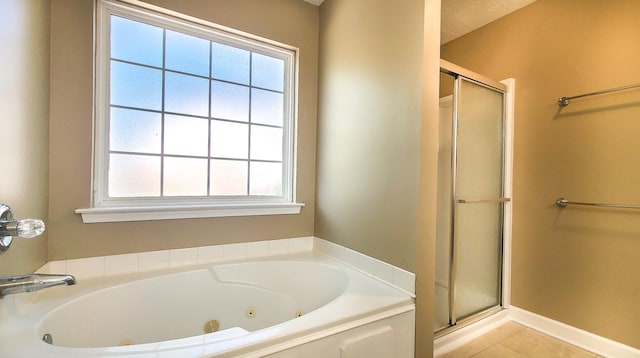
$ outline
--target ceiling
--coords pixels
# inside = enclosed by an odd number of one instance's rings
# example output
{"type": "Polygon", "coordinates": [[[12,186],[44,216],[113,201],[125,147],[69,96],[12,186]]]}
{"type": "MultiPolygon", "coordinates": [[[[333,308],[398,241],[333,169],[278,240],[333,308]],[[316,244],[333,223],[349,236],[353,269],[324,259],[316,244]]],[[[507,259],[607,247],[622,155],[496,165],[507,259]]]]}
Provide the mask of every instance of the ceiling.
{"type": "MultiPolygon", "coordinates": [[[[537,0],[442,0],[441,9],[442,16],[441,35],[441,43],[443,44],[470,32],[500,18],[537,0]]],[[[303,0],[309,3],[319,6],[325,0],[303,0]]]]}
{"type": "Polygon", "coordinates": [[[443,44],[470,32],[498,19],[537,0],[442,0],[441,9],[442,16],[441,33],[441,43],[443,44]]]}

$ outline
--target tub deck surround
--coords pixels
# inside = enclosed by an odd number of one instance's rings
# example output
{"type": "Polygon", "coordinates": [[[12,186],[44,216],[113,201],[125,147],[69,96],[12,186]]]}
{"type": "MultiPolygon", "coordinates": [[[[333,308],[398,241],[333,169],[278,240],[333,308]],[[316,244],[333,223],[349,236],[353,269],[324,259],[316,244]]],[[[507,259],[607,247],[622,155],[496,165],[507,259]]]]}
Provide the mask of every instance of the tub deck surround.
{"type": "MultiPolygon", "coordinates": [[[[317,239],[303,238],[289,246],[294,252],[263,256],[259,258],[238,257],[238,247],[231,249],[237,259],[207,263],[197,264],[165,266],[157,270],[139,269],[142,258],[138,256],[138,266],[126,263],[132,256],[120,257],[115,261],[123,263],[133,272],[113,274],[108,270],[95,269],[110,260],[93,258],[86,262],[57,262],[42,270],[86,264],[92,271],[89,275],[79,273],[78,285],[6,297],[0,301],[0,334],[11,339],[2,348],[10,357],[190,357],[213,356],[218,357],[261,356],[273,354],[331,337],[341,337],[351,331],[383,322],[413,322],[415,308],[410,286],[400,289],[393,286],[393,278],[402,283],[410,282],[412,274],[373,260],[358,257],[359,264],[347,265],[344,260],[355,254],[317,239]],[[215,285],[230,287],[237,292],[228,308],[217,309],[215,285]],[[219,331],[205,334],[201,330],[208,320],[219,320],[219,331]],[[127,307],[130,297],[138,297],[138,304],[150,317],[138,316],[135,307],[127,307]],[[363,265],[378,271],[392,281],[386,281],[362,270],[363,265]],[[53,345],[45,344],[41,339],[46,332],[53,336],[53,345]],[[200,332],[192,333],[177,326],[191,324],[200,332]],[[194,302],[194,300],[211,304],[201,312],[194,302]],[[343,257],[337,259],[325,253],[333,250],[343,257]],[[179,332],[176,337],[161,335],[172,330],[179,332]],[[163,333],[153,338],[154,330],[163,333]],[[137,332],[143,332],[140,336],[128,337],[137,332]],[[116,327],[122,326],[122,336],[116,327]],[[397,316],[408,317],[394,321],[397,316]],[[161,285],[168,279],[169,286],[161,285]],[[158,329],[166,325],[169,330],[158,329]],[[135,345],[117,346],[131,343],[135,345]]],[[[403,338],[405,348],[413,350],[413,334],[403,338]]],[[[180,262],[194,262],[183,257],[180,262]]],[[[169,252],[169,258],[180,256],[169,252]]]]}
{"type": "Polygon", "coordinates": [[[53,261],[49,262],[35,272],[40,273],[51,273],[56,274],[65,273],[72,274],[78,279],[93,278],[166,269],[175,269],[203,264],[227,262],[276,256],[313,251],[321,252],[354,268],[368,275],[385,282],[415,297],[415,274],[331,242],[315,237],[300,237],[295,238],[209,246],[106,256],[53,261]]]}

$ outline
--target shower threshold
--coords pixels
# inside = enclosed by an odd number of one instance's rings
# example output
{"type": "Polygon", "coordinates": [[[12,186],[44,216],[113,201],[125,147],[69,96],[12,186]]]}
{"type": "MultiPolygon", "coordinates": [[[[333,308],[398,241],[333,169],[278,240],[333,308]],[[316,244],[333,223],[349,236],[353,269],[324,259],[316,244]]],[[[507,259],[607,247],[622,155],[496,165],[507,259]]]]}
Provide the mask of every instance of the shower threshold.
{"type": "Polygon", "coordinates": [[[505,309],[501,306],[495,306],[479,312],[467,317],[458,320],[455,325],[444,327],[439,329],[434,332],[434,338],[437,339],[465,327],[478,322],[486,318],[490,317],[503,311],[505,309]]]}

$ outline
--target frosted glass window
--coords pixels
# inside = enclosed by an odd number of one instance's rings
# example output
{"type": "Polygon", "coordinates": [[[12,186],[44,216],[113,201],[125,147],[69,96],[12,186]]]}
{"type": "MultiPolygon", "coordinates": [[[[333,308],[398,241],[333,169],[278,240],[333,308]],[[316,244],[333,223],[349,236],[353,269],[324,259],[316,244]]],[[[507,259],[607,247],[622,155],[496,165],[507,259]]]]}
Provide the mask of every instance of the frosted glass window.
{"type": "Polygon", "coordinates": [[[161,113],[117,108],[111,108],[110,136],[109,134],[111,151],[118,151],[159,154],[161,149],[161,113]]]}
{"type": "Polygon", "coordinates": [[[281,128],[276,128],[253,125],[251,128],[251,159],[280,161],[283,159],[282,150],[282,138],[283,132],[281,128]]]}
{"type": "Polygon", "coordinates": [[[244,161],[222,160],[211,160],[211,195],[221,195],[225,196],[234,195],[247,195],[248,169],[248,162],[244,161]]]}
{"type": "Polygon", "coordinates": [[[209,76],[209,51],[210,41],[205,40],[197,37],[167,30],[166,33],[166,61],[165,66],[169,69],[205,76],[209,76]]]}
{"type": "Polygon", "coordinates": [[[173,115],[166,114],[165,117],[165,127],[164,150],[165,154],[187,155],[198,156],[208,156],[208,119],[173,115]]]}
{"type": "Polygon", "coordinates": [[[252,86],[264,88],[276,91],[283,91],[284,85],[284,60],[256,53],[252,53],[252,73],[251,82],[252,86]]]}
{"type": "Polygon", "coordinates": [[[252,89],[251,94],[251,122],[279,126],[283,125],[284,108],[283,107],[283,95],[284,94],[256,89],[252,89]]]}
{"type": "Polygon", "coordinates": [[[211,124],[211,156],[221,158],[229,158],[248,159],[249,127],[247,124],[213,120],[211,124]]]}
{"type": "Polygon", "coordinates": [[[160,157],[156,156],[150,156],[119,154],[111,154],[109,164],[109,194],[113,197],[148,197],[160,195],[160,157]]]}
{"type": "Polygon", "coordinates": [[[282,165],[279,163],[251,162],[250,167],[250,195],[282,195],[282,165]]]}
{"type": "Polygon", "coordinates": [[[207,182],[208,174],[207,159],[187,158],[165,157],[164,162],[164,196],[203,196],[207,195],[207,182]]]}
{"type": "Polygon", "coordinates": [[[246,50],[214,42],[211,49],[212,53],[211,71],[213,79],[216,79],[248,85],[249,84],[250,68],[250,52],[246,50]]]}
{"type": "Polygon", "coordinates": [[[162,66],[163,46],[163,29],[158,27],[116,16],[111,16],[111,58],[123,60],[158,67],[162,66]]]}
{"type": "Polygon", "coordinates": [[[145,207],[195,205],[212,206],[234,204],[248,205],[256,202],[252,195],[261,196],[257,201],[268,203],[292,202],[295,180],[290,162],[295,141],[293,125],[296,84],[289,81],[296,70],[296,51],[268,39],[253,39],[200,22],[195,29],[193,22],[176,13],[169,16],[160,8],[150,11],[122,2],[98,0],[96,66],[96,113],[94,202],[98,206],[138,206],[145,207]]]}
{"type": "Polygon", "coordinates": [[[168,72],[165,72],[165,111],[177,113],[203,116],[207,116],[209,103],[208,99],[209,95],[209,89],[208,80],[192,76],[168,72]]]}
{"type": "Polygon", "coordinates": [[[248,121],[249,115],[249,87],[237,85],[218,81],[211,81],[211,116],[215,118],[242,121],[248,121]]]}
{"type": "Polygon", "coordinates": [[[162,71],[146,67],[124,63],[116,61],[111,61],[111,104],[146,109],[157,110],[161,110],[162,98],[162,71]]]}

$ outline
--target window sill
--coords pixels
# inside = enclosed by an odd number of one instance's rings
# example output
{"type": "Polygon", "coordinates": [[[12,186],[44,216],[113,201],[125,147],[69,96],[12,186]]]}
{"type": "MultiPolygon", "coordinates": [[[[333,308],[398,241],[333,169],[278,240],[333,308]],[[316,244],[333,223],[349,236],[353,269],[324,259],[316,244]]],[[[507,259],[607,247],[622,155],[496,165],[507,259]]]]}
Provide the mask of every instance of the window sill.
{"type": "Polygon", "coordinates": [[[302,208],[305,204],[301,203],[272,203],[268,204],[263,203],[256,204],[209,206],[167,206],[145,207],[100,207],[76,209],[75,212],[82,216],[83,223],[121,222],[136,221],[181,219],[196,218],[229,217],[243,216],[276,215],[299,214],[302,208]]]}

